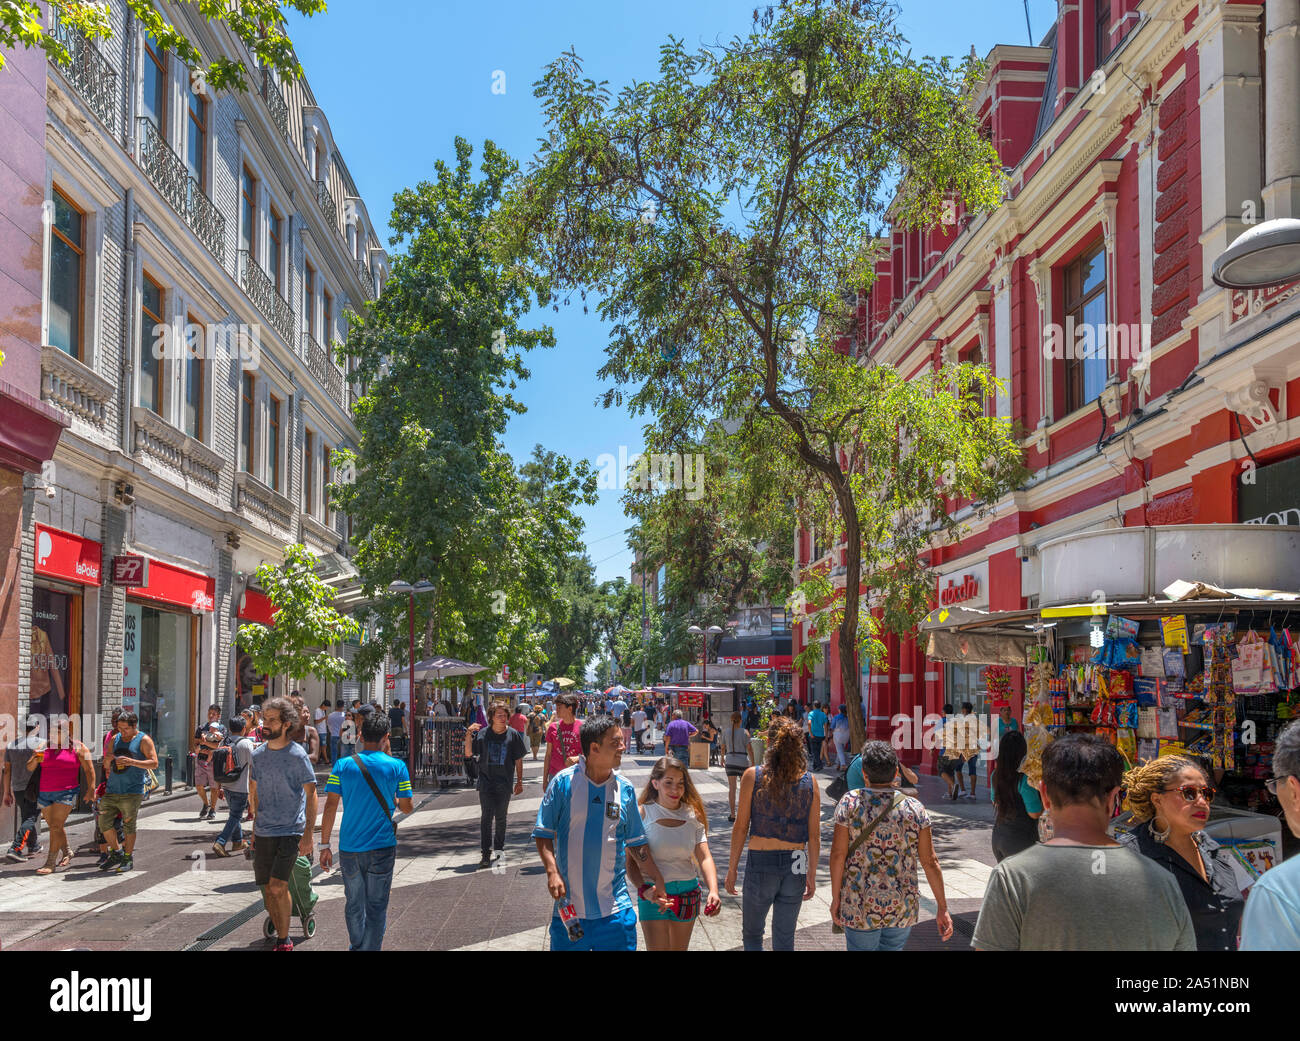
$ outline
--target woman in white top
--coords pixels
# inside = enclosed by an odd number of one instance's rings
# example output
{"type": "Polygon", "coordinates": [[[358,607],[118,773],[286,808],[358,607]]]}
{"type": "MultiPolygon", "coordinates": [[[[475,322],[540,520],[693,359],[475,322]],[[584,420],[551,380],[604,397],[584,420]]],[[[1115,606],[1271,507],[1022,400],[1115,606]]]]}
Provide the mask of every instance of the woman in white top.
{"type": "MultiPolygon", "coordinates": [[[[687,951],[695,920],[701,911],[710,917],[720,910],[717,871],[707,843],[707,812],[685,766],[667,755],[656,762],[639,802],[652,857],[662,872],[672,907],[665,912],[655,903],[639,898],[637,909],[648,951],[687,951]],[[701,894],[700,874],[707,887],[707,894],[701,894]]],[[[626,859],[629,880],[642,888],[644,881],[637,859],[629,852],[626,859]]]]}

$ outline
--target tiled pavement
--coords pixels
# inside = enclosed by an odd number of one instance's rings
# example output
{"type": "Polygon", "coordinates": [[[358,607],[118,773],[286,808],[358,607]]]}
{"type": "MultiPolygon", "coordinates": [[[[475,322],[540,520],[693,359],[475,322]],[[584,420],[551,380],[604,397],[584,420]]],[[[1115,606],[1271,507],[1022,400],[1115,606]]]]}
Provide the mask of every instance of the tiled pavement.
{"type": "MultiPolygon", "coordinates": [[[[197,798],[191,797],[146,809],[142,817],[134,873],[106,877],[93,869],[94,854],[78,854],[71,869],[52,876],[34,876],[35,865],[0,865],[0,945],[5,949],[185,949],[211,930],[224,934],[198,945],[211,949],[267,949],[262,934],[264,913],[245,858],[216,859],[209,849],[221,825],[197,822],[197,798]],[[228,929],[219,928],[243,910],[246,920],[228,929]]],[[[416,795],[416,813],[402,821],[385,948],[415,950],[482,949],[544,950],[551,905],[530,833],[540,799],[540,761],[526,760],[524,794],[512,800],[504,864],[479,872],[477,795],[463,788],[416,795]]],[[[920,793],[934,820],[934,838],[957,931],[951,941],[940,944],[933,920],[934,902],[922,875],[923,918],[909,940],[908,949],[969,950],[969,939],[993,859],[990,849],[992,811],[982,777],[979,802],[947,803],[940,780],[923,776],[920,793]]],[[[826,842],[819,867],[817,892],[801,909],[795,949],[843,949],[843,938],[831,933],[826,842]]],[[[318,931],[299,951],[346,949],[341,876],[336,872],[316,878],[318,931]]],[[[711,843],[721,879],[728,865],[727,788],[722,769],[693,773],[715,825],[711,843]]],[[[740,899],[724,893],[722,914],[699,921],[692,939],[692,949],[737,949],[740,945],[740,899]]],[[[623,771],[640,788],[654,760],[650,755],[625,757],[623,771]]],[[[73,828],[74,845],[91,839],[89,823],[73,828]]],[[[823,817],[828,820],[834,807],[823,794],[823,817]]],[[[297,943],[301,934],[296,919],[290,931],[297,943]]]]}

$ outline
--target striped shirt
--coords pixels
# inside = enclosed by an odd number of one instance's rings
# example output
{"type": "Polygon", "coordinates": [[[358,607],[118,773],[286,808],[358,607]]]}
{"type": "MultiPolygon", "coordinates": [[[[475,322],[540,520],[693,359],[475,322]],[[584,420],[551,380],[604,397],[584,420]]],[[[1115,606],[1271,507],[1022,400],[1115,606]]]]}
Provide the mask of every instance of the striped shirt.
{"type": "Polygon", "coordinates": [[[553,777],[541,804],[532,837],[553,839],[557,868],[579,918],[590,920],[604,918],[633,907],[625,880],[625,849],[648,844],[638,807],[635,786],[615,771],[604,784],[595,784],[586,776],[585,759],[553,777]]]}

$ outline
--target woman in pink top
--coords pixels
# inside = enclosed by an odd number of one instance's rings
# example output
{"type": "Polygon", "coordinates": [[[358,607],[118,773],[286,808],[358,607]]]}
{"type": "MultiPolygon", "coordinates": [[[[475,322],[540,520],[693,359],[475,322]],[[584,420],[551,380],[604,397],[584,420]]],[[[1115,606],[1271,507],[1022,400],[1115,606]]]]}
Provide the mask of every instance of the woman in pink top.
{"type": "Polygon", "coordinates": [[[91,754],[86,746],[72,737],[66,719],[56,719],[51,742],[45,744],[29,758],[28,771],[34,771],[39,763],[40,775],[38,803],[49,830],[49,851],[45,864],[37,870],[38,874],[47,875],[70,864],[72,855],[64,824],[77,801],[80,788],[79,782],[83,774],[87,794],[93,792],[95,783],[91,754]]]}

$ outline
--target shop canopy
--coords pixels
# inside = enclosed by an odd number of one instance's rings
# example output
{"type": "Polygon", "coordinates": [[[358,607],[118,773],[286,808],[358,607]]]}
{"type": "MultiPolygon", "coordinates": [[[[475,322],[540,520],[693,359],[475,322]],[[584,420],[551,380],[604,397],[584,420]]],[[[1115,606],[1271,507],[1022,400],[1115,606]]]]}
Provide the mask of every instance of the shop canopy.
{"type": "Polygon", "coordinates": [[[474,675],[491,671],[488,667],[469,663],[449,657],[439,656],[415,663],[414,670],[416,678],[421,681],[438,680],[460,676],[474,675]]]}
{"type": "Polygon", "coordinates": [[[954,607],[933,610],[918,628],[928,636],[926,654],[933,661],[961,664],[1025,666],[1027,652],[1039,642],[1037,634],[1060,619],[1115,615],[1137,619],[1162,617],[1177,613],[1239,613],[1243,611],[1288,609],[1292,603],[1300,609],[1300,593],[1257,589],[1223,589],[1200,582],[1178,580],[1163,589],[1164,599],[1069,604],[1037,609],[993,612],[970,608],[954,607]]]}

